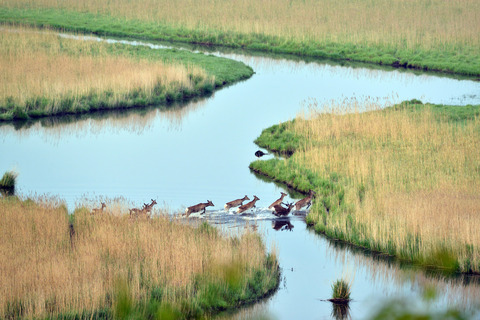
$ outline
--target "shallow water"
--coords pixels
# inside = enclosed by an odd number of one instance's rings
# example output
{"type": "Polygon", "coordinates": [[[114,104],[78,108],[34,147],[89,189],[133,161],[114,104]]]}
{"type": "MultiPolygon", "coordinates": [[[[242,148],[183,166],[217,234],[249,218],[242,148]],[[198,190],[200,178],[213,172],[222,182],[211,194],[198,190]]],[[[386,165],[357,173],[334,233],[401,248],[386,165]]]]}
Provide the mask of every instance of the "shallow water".
{"type": "MultiPolygon", "coordinates": [[[[246,224],[255,226],[265,238],[266,245],[277,247],[283,278],[279,291],[266,301],[237,313],[238,317],[265,315],[280,319],[302,318],[307,319],[329,319],[333,316],[331,303],[320,300],[330,298],[332,281],[346,274],[352,278],[352,298],[349,313],[353,319],[366,317],[387,298],[405,296],[418,300],[426,284],[433,283],[441,292],[431,308],[442,308],[446,305],[457,304],[471,308],[478,300],[480,290],[476,278],[437,279],[419,271],[401,269],[397,263],[371,256],[346,247],[342,247],[308,230],[301,215],[289,217],[290,225],[279,226],[279,221],[265,208],[280,196],[281,186],[260,179],[249,171],[248,164],[255,159],[254,152],[258,149],[253,142],[264,128],[293,118],[313,103],[320,109],[331,101],[355,100],[361,106],[369,100],[383,106],[415,98],[426,102],[452,104],[480,104],[480,82],[414,73],[402,70],[385,70],[318,62],[307,62],[274,57],[250,56],[243,53],[212,53],[243,61],[254,68],[256,73],[252,78],[215,92],[211,97],[167,110],[152,108],[139,111],[100,113],[88,116],[47,119],[23,126],[18,124],[0,126],[0,173],[13,168],[19,172],[17,192],[22,196],[45,195],[57,196],[64,200],[71,211],[79,202],[97,206],[99,200],[120,198],[135,207],[153,199],[173,213],[183,212],[187,206],[210,200],[216,205],[204,215],[194,215],[225,228],[242,228],[246,224]],[[255,214],[239,216],[223,211],[223,204],[245,195],[260,197],[255,214]],[[276,222],[278,231],[273,228],[276,222]]],[[[300,198],[297,194],[288,193],[287,201],[300,198]]]]}

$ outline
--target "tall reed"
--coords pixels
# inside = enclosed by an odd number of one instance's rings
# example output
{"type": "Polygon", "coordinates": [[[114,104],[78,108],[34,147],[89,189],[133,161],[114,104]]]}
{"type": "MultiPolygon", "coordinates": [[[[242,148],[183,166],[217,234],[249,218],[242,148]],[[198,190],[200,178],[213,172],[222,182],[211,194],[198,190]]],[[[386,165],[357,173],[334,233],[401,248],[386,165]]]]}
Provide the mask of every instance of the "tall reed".
{"type": "Polygon", "coordinates": [[[60,2],[53,0],[1,0],[0,4],[7,7],[56,8],[86,12],[107,14],[116,17],[157,22],[193,29],[202,30],[214,29],[218,31],[263,34],[301,41],[336,42],[343,42],[362,46],[379,44],[404,49],[432,49],[441,50],[447,48],[458,50],[459,56],[464,53],[462,47],[478,47],[480,43],[478,13],[480,9],[480,4],[474,0],[443,1],[439,0],[428,1],[416,0],[365,0],[352,2],[347,0],[317,0],[294,1],[289,0],[241,1],[226,1],[204,0],[197,1],[181,0],[176,1],[164,0],[150,0],[133,2],[126,0],[99,1],[89,0],[81,2],[70,0],[60,2]]]}
{"type": "Polygon", "coordinates": [[[130,57],[112,49],[112,45],[90,41],[79,41],[62,38],[55,34],[47,32],[37,32],[33,29],[9,29],[1,28],[0,33],[0,71],[2,78],[0,89],[0,112],[11,112],[16,105],[25,113],[36,112],[51,114],[87,110],[94,105],[98,108],[126,104],[130,99],[135,103],[140,103],[142,99],[148,101],[149,97],[163,95],[166,100],[169,94],[176,94],[184,92],[194,92],[201,83],[214,87],[214,78],[198,67],[130,57]]]}
{"type": "Polygon", "coordinates": [[[373,248],[384,250],[388,248],[401,257],[415,260],[427,264],[448,264],[449,255],[454,255],[463,271],[480,270],[480,235],[476,231],[480,226],[476,214],[480,209],[480,182],[479,171],[480,155],[476,147],[480,142],[480,120],[477,116],[472,120],[462,123],[453,122],[434,114],[428,106],[418,111],[413,111],[409,108],[398,110],[373,111],[360,113],[351,108],[349,114],[338,114],[334,105],[332,111],[313,116],[307,120],[297,119],[293,129],[296,133],[305,137],[305,144],[294,158],[299,164],[323,176],[335,172],[345,178],[346,202],[355,204],[355,213],[328,217],[326,224],[343,232],[347,238],[356,238],[358,242],[371,241],[373,248]]]}
{"type": "MultiPolygon", "coordinates": [[[[48,201],[38,204],[30,200],[22,201],[15,198],[0,199],[0,252],[2,252],[0,282],[0,317],[53,317],[61,314],[86,312],[90,314],[104,310],[117,309],[129,301],[135,306],[151,303],[152,299],[163,305],[169,305],[179,310],[187,305],[193,305],[189,310],[203,309],[208,311],[208,303],[215,305],[215,301],[204,301],[212,285],[217,291],[234,290],[237,296],[216,298],[239,303],[247,297],[252,279],[260,271],[265,277],[262,281],[275,283],[275,263],[266,268],[267,260],[264,246],[258,235],[249,232],[239,235],[223,236],[213,227],[206,225],[197,228],[173,221],[167,216],[162,214],[154,219],[131,219],[114,206],[107,204],[106,214],[93,215],[85,208],[78,209],[69,217],[64,206],[48,201]]],[[[270,289],[262,287],[259,291],[260,296],[270,289]]]]}

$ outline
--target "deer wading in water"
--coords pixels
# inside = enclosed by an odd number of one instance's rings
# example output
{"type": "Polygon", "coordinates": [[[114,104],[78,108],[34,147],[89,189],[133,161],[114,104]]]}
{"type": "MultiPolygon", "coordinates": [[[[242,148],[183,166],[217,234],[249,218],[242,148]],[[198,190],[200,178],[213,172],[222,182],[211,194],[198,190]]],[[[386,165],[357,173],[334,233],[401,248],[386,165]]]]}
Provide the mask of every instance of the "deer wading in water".
{"type": "Polygon", "coordinates": [[[106,205],[103,201],[101,204],[101,208],[96,208],[92,209],[91,215],[92,214],[98,214],[103,212],[104,208],[106,208],[106,205]]]}
{"type": "Polygon", "coordinates": [[[240,206],[238,209],[237,213],[241,213],[254,207],[255,207],[255,205],[256,201],[261,200],[256,196],[254,194],[254,199],[246,204],[240,206]]]}
{"type": "Polygon", "coordinates": [[[196,205],[188,207],[185,212],[185,213],[187,217],[192,213],[198,212],[202,210],[204,211],[200,213],[202,214],[206,212],[206,207],[210,206],[214,206],[214,204],[209,200],[207,200],[207,203],[200,203],[196,205]]]}
{"type": "Polygon", "coordinates": [[[281,197],[271,204],[268,208],[269,209],[271,209],[275,207],[273,206],[279,205],[281,204],[284,198],[287,194],[283,192],[281,192],[281,197]]]}
{"type": "Polygon", "coordinates": [[[228,202],[227,202],[224,207],[227,212],[230,208],[240,206],[242,205],[243,201],[250,200],[246,194],[245,197],[228,202]]]}
{"type": "Polygon", "coordinates": [[[311,206],[311,203],[312,199],[316,193],[312,190],[310,190],[308,196],[302,199],[295,203],[295,210],[299,210],[305,206],[307,205],[307,208],[311,206]]]}
{"type": "Polygon", "coordinates": [[[275,210],[273,214],[279,217],[287,216],[290,212],[294,205],[293,202],[289,204],[288,203],[287,208],[283,207],[281,204],[277,205],[274,206],[274,210],[275,210]]]}

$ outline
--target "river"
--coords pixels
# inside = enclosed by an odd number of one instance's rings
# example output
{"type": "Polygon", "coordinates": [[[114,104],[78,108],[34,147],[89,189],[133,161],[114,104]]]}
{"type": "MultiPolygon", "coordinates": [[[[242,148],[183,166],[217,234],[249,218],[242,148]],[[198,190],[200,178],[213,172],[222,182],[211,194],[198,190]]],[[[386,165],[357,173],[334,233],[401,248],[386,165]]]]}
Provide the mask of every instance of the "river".
{"type": "MultiPolygon", "coordinates": [[[[243,52],[226,52],[214,51],[210,53],[242,61],[251,66],[255,72],[252,78],[217,91],[212,96],[168,109],[150,108],[138,111],[99,113],[87,116],[46,119],[25,125],[5,124],[0,126],[0,172],[12,169],[18,171],[17,192],[24,197],[54,196],[62,199],[70,210],[82,203],[97,204],[102,200],[126,202],[138,206],[153,199],[171,213],[183,212],[187,206],[211,200],[214,204],[201,219],[206,219],[226,229],[251,224],[263,235],[268,247],[277,251],[282,273],[282,282],[278,291],[269,299],[227,317],[264,317],[278,319],[332,319],[339,315],[325,299],[330,298],[332,281],[347,275],[352,283],[352,299],[347,315],[353,319],[365,319],[388,299],[403,297],[420,309],[431,308],[438,310],[450,306],[472,309],[479,300],[480,286],[478,278],[466,276],[447,279],[413,268],[403,268],[398,262],[371,255],[331,241],[310,231],[306,226],[302,215],[292,217],[282,227],[266,208],[285,191],[283,187],[257,177],[249,171],[248,164],[255,159],[254,152],[259,148],[252,142],[266,127],[291,119],[315,105],[319,110],[333,102],[353,101],[360,106],[373,101],[381,107],[416,98],[426,102],[462,105],[480,103],[480,83],[467,79],[457,79],[447,76],[320,61],[306,61],[278,56],[253,55],[243,52]],[[223,212],[223,204],[245,195],[259,197],[256,214],[239,217],[223,212]],[[428,304],[421,299],[424,289],[430,286],[437,287],[437,297],[428,304]]],[[[298,199],[298,194],[290,192],[286,199],[298,199]]]]}

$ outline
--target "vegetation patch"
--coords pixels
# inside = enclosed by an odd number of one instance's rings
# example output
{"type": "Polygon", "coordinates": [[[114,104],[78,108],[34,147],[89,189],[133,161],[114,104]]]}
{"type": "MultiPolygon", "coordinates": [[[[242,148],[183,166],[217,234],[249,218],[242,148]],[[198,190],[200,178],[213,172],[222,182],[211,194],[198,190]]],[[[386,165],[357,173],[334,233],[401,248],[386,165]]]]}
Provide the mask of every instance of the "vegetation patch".
{"type": "Polygon", "coordinates": [[[451,272],[480,273],[480,253],[476,214],[480,209],[480,198],[477,191],[480,187],[480,156],[476,147],[480,142],[479,106],[462,107],[425,104],[415,100],[384,109],[377,109],[373,105],[370,111],[359,113],[341,113],[336,110],[349,110],[342,106],[334,106],[329,111],[313,114],[307,119],[298,119],[264,130],[258,140],[267,150],[271,147],[277,150],[294,149],[293,155],[287,159],[273,159],[265,161],[256,161],[250,164],[251,169],[304,192],[312,189],[318,194],[306,221],[318,231],[334,239],[345,241],[370,250],[381,252],[430,268],[439,268],[451,272]],[[297,147],[281,141],[299,141],[297,147]],[[294,136],[294,140],[287,140],[286,136],[294,136]]]}
{"type": "Polygon", "coordinates": [[[173,221],[169,216],[161,214],[151,219],[132,219],[119,207],[107,202],[107,209],[101,214],[92,214],[86,207],[80,207],[70,216],[62,203],[54,200],[31,201],[9,197],[0,199],[0,249],[4,256],[1,261],[0,318],[58,318],[173,319],[205,318],[219,312],[258,300],[276,290],[279,282],[279,270],[275,253],[268,254],[258,234],[248,231],[238,234],[227,235],[206,223],[195,227],[173,221]]]}
{"type": "Polygon", "coordinates": [[[134,108],[169,104],[211,94],[216,89],[251,76],[253,72],[251,68],[240,62],[217,57],[177,50],[155,50],[147,47],[116,44],[99,43],[95,41],[82,41],[63,38],[53,33],[24,28],[18,29],[2,28],[0,32],[0,67],[5,83],[0,89],[0,121],[23,120],[54,115],[77,114],[103,110],[134,108]]]}
{"type": "Polygon", "coordinates": [[[288,0],[259,2],[252,0],[231,3],[206,0],[193,3],[186,0],[143,1],[137,4],[127,0],[117,0],[104,3],[89,1],[80,3],[70,0],[60,3],[50,0],[4,0],[0,13],[0,21],[50,27],[63,30],[142,39],[176,41],[207,45],[217,45],[268,52],[292,54],[300,56],[366,62],[397,67],[480,76],[480,39],[477,32],[479,23],[476,14],[480,9],[477,1],[471,0],[448,2],[437,0],[428,3],[418,0],[408,2],[379,0],[352,2],[347,0],[318,2],[313,0],[294,2],[288,0]]]}

